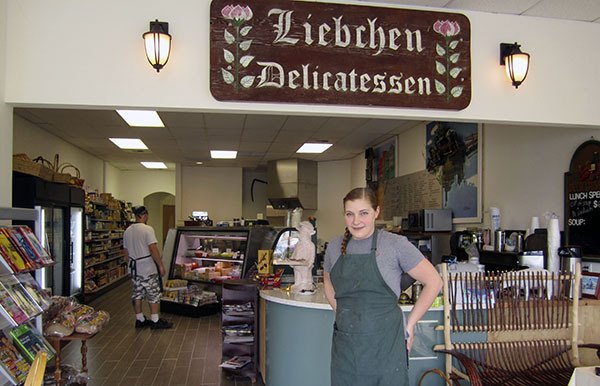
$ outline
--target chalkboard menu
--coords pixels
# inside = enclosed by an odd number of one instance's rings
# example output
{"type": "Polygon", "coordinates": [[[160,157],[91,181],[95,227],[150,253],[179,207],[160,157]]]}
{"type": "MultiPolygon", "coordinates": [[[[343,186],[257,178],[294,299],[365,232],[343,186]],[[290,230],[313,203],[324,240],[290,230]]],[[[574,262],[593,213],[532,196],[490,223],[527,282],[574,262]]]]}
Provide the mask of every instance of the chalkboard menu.
{"type": "Polygon", "coordinates": [[[600,256],[600,162],[599,158],[600,150],[600,141],[590,140],[579,146],[572,157],[569,170],[565,175],[565,227],[566,241],[568,245],[580,245],[584,256],[600,256]]]}
{"type": "Polygon", "coordinates": [[[408,212],[426,208],[442,208],[442,191],[441,186],[436,177],[425,170],[417,172],[385,181],[384,192],[383,220],[392,220],[394,216],[407,217],[408,212]]]}

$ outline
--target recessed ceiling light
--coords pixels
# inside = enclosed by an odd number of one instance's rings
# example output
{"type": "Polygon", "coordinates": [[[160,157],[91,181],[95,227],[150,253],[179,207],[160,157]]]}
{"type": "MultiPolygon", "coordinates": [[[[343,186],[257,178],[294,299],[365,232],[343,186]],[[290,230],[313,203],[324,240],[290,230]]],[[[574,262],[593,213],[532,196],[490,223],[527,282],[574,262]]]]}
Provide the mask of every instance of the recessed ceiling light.
{"type": "Polygon", "coordinates": [[[109,138],[110,142],[111,141],[120,148],[123,149],[148,149],[148,148],[140,139],[134,138],[109,138]]]}
{"type": "Polygon", "coordinates": [[[298,153],[322,153],[332,146],[332,144],[328,143],[305,143],[295,152],[298,153]]]}
{"type": "Polygon", "coordinates": [[[167,169],[167,167],[165,163],[161,162],[141,162],[142,165],[147,168],[152,169],[167,169]]]}
{"type": "Polygon", "coordinates": [[[156,111],[138,110],[116,110],[119,115],[124,119],[129,126],[134,127],[165,127],[157,112],[156,111]]]}
{"type": "Polygon", "coordinates": [[[235,159],[237,156],[237,151],[219,150],[212,150],[210,151],[211,155],[211,158],[216,159],[235,159]]]}
{"type": "Polygon", "coordinates": [[[204,163],[202,161],[198,161],[197,160],[196,165],[201,165],[204,163]]]}

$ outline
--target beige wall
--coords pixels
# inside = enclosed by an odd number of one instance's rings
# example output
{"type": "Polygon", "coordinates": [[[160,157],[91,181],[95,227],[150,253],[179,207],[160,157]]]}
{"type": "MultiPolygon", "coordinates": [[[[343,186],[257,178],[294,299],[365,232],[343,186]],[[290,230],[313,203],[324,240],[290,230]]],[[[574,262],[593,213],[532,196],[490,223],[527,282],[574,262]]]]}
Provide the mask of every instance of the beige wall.
{"type": "MultiPolygon", "coordinates": [[[[55,154],[59,154],[59,164],[70,163],[76,166],[81,171],[81,177],[85,179],[84,187],[86,191],[97,190],[104,193],[103,172],[104,165],[103,161],[55,136],[24,119],[15,115],[13,125],[14,130],[13,135],[13,154],[23,153],[27,154],[32,159],[38,156],[41,156],[53,163],[55,154]]],[[[75,171],[73,168],[66,171],[74,175],[75,171]]]]}
{"type": "Polygon", "coordinates": [[[193,210],[207,210],[214,223],[225,220],[229,221],[236,217],[240,217],[242,212],[242,169],[233,167],[221,168],[181,166],[181,189],[177,193],[180,206],[176,208],[178,220],[188,218],[193,210]]]}
{"type": "Polygon", "coordinates": [[[12,117],[12,108],[5,103],[5,75],[6,63],[4,59],[6,54],[6,33],[7,15],[6,10],[7,4],[7,0],[0,0],[0,181],[3,181],[0,185],[0,207],[12,207],[12,117]]]}
{"type": "MultiPolygon", "coordinates": [[[[261,112],[335,116],[401,117],[423,121],[435,118],[443,120],[556,125],[599,125],[600,113],[596,103],[600,80],[597,74],[597,65],[600,61],[597,38],[600,34],[600,24],[586,22],[464,11],[471,23],[471,76],[472,100],[468,107],[460,111],[309,104],[265,103],[244,102],[232,103],[216,101],[210,93],[209,1],[178,0],[176,8],[170,2],[151,0],[105,0],[100,7],[96,2],[64,0],[8,0],[6,46],[6,101],[17,104],[55,106],[134,107],[161,107],[165,110],[261,112]],[[156,16],[169,22],[173,38],[173,53],[167,65],[159,74],[152,69],[143,55],[141,35],[156,16]],[[523,49],[532,55],[532,66],[526,81],[518,90],[510,85],[499,61],[499,43],[515,41],[521,43],[523,49]],[[569,47],[568,55],[557,55],[557,47],[569,47]],[[577,68],[564,77],[565,69],[577,68]],[[41,58],[60,58],[60,60],[45,60],[41,58]],[[106,27],[106,20],[110,20],[110,28],[106,27]]],[[[338,0],[344,2],[364,5],[364,3],[338,0]]]]}
{"type": "Polygon", "coordinates": [[[120,171],[118,174],[118,185],[119,189],[113,193],[118,198],[125,201],[130,202],[134,205],[142,205],[146,196],[156,192],[163,192],[175,195],[175,171],[167,170],[149,170],[147,171],[120,171]]]}
{"type": "Polygon", "coordinates": [[[268,204],[267,193],[267,184],[258,181],[254,183],[254,188],[252,193],[252,183],[254,179],[265,181],[267,181],[267,173],[263,171],[249,171],[244,170],[243,173],[242,196],[242,211],[241,216],[247,219],[256,219],[258,213],[266,214],[266,205],[268,204]]]}
{"type": "Polygon", "coordinates": [[[159,192],[157,193],[153,193],[143,199],[143,204],[147,209],[149,213],[148,219],[148,223],[154,230],[158,243],[158,247],[161,252],[163,249],[164,241],[162,236],[163,234],[163,209],[164,205],[175,205],[175,197],[169,193],[159,192]]]}
{"type": "Polygon", "coordinates": [[[343,161],[321,162],[318,165],[318,209],[314,214],[317,219],[317,223],[319,244],[327,242],[334,237],[342,233],[344,229],[343,209],[341,201],[345,194],[354,187],[352,184],[352,160],[345,160],[343,161]]]}

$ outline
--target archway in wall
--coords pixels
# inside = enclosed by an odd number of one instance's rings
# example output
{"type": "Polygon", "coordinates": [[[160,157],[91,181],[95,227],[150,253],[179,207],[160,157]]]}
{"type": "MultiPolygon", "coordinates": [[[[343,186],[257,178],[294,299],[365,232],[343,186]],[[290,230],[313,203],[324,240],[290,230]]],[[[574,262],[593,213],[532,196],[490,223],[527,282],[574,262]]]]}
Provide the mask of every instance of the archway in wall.
{"type": "Polygon", "coordinates": [[[154,192],[144,197],[144,205],[148,210],[149,213],[148,224],[154,228],[158,244],[159,251],[162,251],[168,229],[175,227],[175,197],[173,194],[165,192],[154,192]]]}

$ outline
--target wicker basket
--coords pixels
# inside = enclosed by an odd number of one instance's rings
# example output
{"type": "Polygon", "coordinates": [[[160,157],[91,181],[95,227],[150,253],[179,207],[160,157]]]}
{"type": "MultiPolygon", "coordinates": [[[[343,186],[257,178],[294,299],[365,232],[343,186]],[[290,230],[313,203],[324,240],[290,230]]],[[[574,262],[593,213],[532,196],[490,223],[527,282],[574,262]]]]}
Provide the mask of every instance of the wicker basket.
{"type": "Polygon", "coordinates": [[[61,165],[59,169],[60,173],[55,173],[55,177],[57,174],[61,175],[65,175],[65,174],[69,177],[66,183],[80,188],[83,187],[84,182],[85,180],[81,178],[80,171],[77,167],[72,164],[68,163],[66,163],[61,165]],[[74,176],[69,173],[65,173],[63,172],[67,169],[73,169],[75,172],[75,176],[74,176]]]}
{"type": "Polygon", "coordinates": [[[43,179],[48,181],[52,181],[53,174],[53,170],[49,167],[44,164],[43,158],[39,157],[34,161],[29,158],[26,154],[21,153],[13,155],[13,170],[19,172],[39,177],[43,179]],[[39,160],[37,159],[42,158],[39,160]]]}

